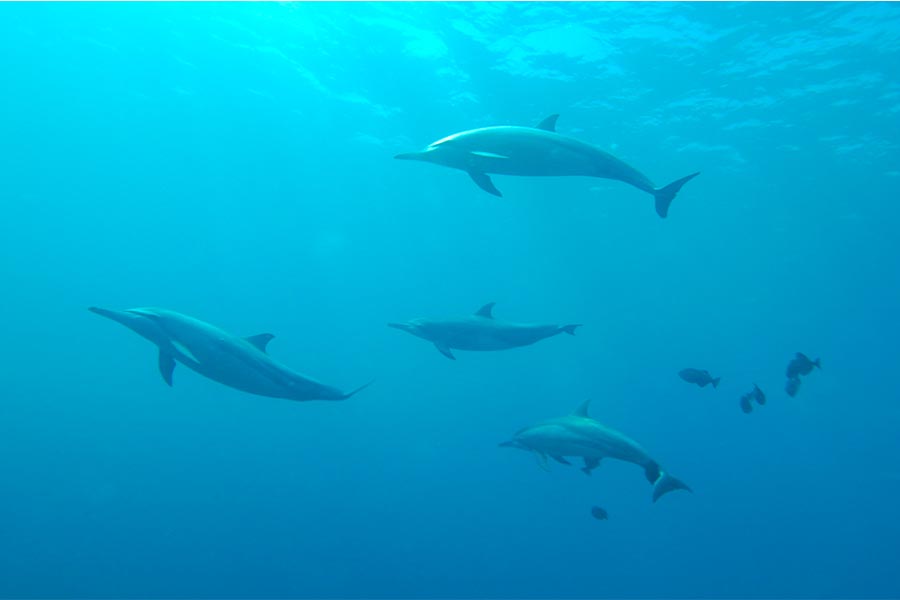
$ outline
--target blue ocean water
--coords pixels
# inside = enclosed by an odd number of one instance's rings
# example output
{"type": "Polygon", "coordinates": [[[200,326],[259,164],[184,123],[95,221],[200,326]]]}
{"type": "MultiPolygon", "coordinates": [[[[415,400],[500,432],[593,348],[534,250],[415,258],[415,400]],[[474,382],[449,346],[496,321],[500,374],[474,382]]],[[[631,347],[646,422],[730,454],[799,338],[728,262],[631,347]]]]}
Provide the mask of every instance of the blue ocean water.
{"type": "Polygon", "coordinates": [[[0,355],[0,597],[283,598],[900,597],[898,340],[900,183],[900,6],[885,3],[345,4],[3,4],[0,8],[0,269],[5,343],[0,355]],[[558,131],[608,149],[661,184],[698,170],[662,220],[648,195],[615,180],[494,176],[503,198],[486,195],[461,171],[392,159],[454,132],[492,125],[530,125],[559,112],[558,131]],[[172,389],[161,380],[152,344],[85,309],[162,305],[242,335],[273,332],[270,354],[293,368],[346,390],[375,377],[374,385],[345,402],[297,402],[247,395],[178,367],[172,389]],[[594,418],[633,437],[694,489],[653,501],[640,468],[609,460],[589,477],[553,461],[545,473],[525,451],[497,447],[521,427],[568,413],[588,398],[594,418]],[[576,334],[505,352],[458,352],[456,362],[387,323],[416,317],[469,314],[489,301],[508,320],[585,324],[576,334]],[[798,350],[823,360],[793,399],[784,393],[785,366],[798,350]],[[685,367],[706,368],[723,379],[718,389],[691,387],[676,376],[685,367]],[[757,382],[769,401],[746,416],[737,401],[757,382]],[[609,521],[593,519],[591,506],[607,509],[609,521]]]}

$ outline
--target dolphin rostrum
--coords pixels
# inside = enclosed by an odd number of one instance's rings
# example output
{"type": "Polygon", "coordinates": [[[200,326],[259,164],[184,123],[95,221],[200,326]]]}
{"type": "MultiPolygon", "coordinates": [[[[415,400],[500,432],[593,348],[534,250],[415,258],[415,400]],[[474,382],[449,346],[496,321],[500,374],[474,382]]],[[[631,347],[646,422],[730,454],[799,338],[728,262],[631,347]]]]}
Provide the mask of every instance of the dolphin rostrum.
{"type": "Polygon", "coordinates": [[[656,212],[665,219],[670,204],[683,185],[700,173],[694,173],[659,188],[646,176],[620,159],[588,143],[556,133],[555,128],[558,115],[551,115],[535,127],[509,126],[496,126],[464,131],[440,139],[418,152],[398,154],[394,158],[429,162],[466,171],[477,185],[492,195],[503,196],[490,179],[489,174],[528,176],[588,176],[622,181],[654,196],[656,212]]]}
{"type": "Polygon", "coordinates": [[[274,335],[266,333],[243,338],[228,333],[212,325],[191,317],[169,310],[157,308],[139,308],[120,311],[91,307],[90,311],[122,324],[158,346],[159,350],[159,370],[166,383],[171,386],[173,371],[177,362],[212,380],[248,393],[297,401],[346,399],[368,386],[370,382],[348,393],[321,383],[294,371],[271,358],[265,350],[274,335]]]}
{"type": "Polygon", "coordinates": [[[388,323],[389,327],[397,328],[429,341],[447,358],[455,360],[452,349],[476,351],[502,350],[530,345],[563,332],[573,335],[580,324],[558,325],[525,324],[515,323],[495,319],[491,313],[495,303],[491,302],[483,306],[475,313],[466,317],[439,320],[433,319],[419,318],[403,323],[388,323]]]}
{"type": "Polygon", "coordinates": [[[511,440],[500,444],[500,446],[520,448],[535,453],[541,466],[545,468],[548,456],[563,464],[570,464],[565,457],[581,457],[585,465],[581,470],[589,475],[599,464],[600,460],[607,457],[633,463],[644,468],[647,480],[654,485],[652,497],[655,503],[663,494],[679,489],[691,491],[687,485],[662,470],[660,466],[638,443],[624,435],[599,423],[588,415],[589,400],[569,415],[545,421],[518,431],[511,440]]]}

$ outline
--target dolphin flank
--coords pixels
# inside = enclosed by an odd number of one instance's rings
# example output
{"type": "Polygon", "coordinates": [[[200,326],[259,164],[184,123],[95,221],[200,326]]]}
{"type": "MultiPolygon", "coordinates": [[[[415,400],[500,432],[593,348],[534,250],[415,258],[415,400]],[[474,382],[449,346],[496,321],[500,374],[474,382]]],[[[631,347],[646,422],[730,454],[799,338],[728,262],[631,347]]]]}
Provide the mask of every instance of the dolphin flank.
{"type": "Polygon", "coordinates": [[[606,457],[633,463],[643,468],[647,479],[654,487],[652,498],[655,502],[666,493],[680,489],[692,491],[687,485],[662,470],[660,466],[637,442],[618,432],[601,424],[588,415],[589,400],[569,415],[545,421],[518,431],[511,440],[499,445],[532,451],[545,468],[548,456],[563,464],[570,464],[565,457],[578,457],[584,460],[585,466],[582,470],[588,474],[606,457]]]}
{"type": "Polygon", "coordinates": [[[456,360],[451,350],[487,351],[502,350],[529,345],[564,332],[572,336],[581,324],[557,325],[523,324],[494,319],[492,312],[495,303],[491,302],[485,305],[473,314],[468,316],[441,320],[420,318],[403,323],[389,323],[387,326],[405,331],[433,343],[439,352],[451,360],[456,360]]]}
{"type": "Polygon", "coordinates": [[[299,401],[318,400],[345,400],[368,386],[371,382],[347,393],[300,374],[272,359],[266,352],[266,346],[275,337],[269,332],[244,338],[232,335],[214,326],[194,318],[169,310],[157,308],[140,308],[119,311],[90,307],[90,311],[120,323],[157,345],[159,349],[158,366],[163,379],[171,386],[176,363],[180,363],[208,378],[233,388],[253,394],[299,401]]]}
{"type": "Polygon", "coordinates": [[[655,200],[655,208],[658,215],[665,219],[671,203],[683,185],[700,174],[696,172],[658,188],[647,176],[618,158],[590,144],[556,133],[555,126],[559,115],[553,114],[534,127],[510,126],[494,126],[459,132],[434,142],[421,151],[395,155],[396,159],[424,161],[465,171],[481,189],[496,196],[502,196],[489,177],[490,174],[525,176],[587,176],[622,181],[652,195],[655,200]]]}

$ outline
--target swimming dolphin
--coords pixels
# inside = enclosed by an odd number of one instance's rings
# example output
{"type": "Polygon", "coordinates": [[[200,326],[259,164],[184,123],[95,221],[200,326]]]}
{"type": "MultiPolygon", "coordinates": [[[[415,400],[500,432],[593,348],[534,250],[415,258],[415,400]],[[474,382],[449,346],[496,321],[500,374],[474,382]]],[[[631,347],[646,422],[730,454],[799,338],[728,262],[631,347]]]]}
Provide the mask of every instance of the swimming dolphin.
{"type": "Polygon", "coordinates": [[[607,457],[633,463],[644,468],[646,478],[654,487],[652,498],[655,502],[666,493],[680,489],[692,491],[687,485],[663,471],[657,462],[636,442],[622,434],[599,423],[588,415],[589,400],[569,415],[545,421],[518,431],[510,441],[504,442],[499,446],[518,448],[536,453],[542,467],[546,467],[546,460],[548,456],[563,464],[570,464],[565,457],[582,457],[586,466],[581,470],[588,474],[599,465],[600,460],[607,457]]]}
{"type": "Polygon", "coordinates": [[[501,350],[530,345],[563,332],[573,335],[580,324],[556,325],[522,324],[498,320],[493,317],[492,310],[495,304],[492,302],[485,305],[472,315],[460,318],[436,320],[422,318],[414,319],[406,323],[389,323],[388,326],[402,330],[429,341],[447,358],[455,360],[452,349],[479,351],[501,350]]]}
{"type": "Polygon", "coordinates": [[[236,389],[258,395],[300,401],[317,400],[340,400],[347,399],[368,386],[370,382],[348,393],[326,385],[298,373],[272,359],[266,352],[266,346],[274,336],[266,333],[244,338],[232,335],[210,324],[170,310],[155,308],[138,308],[121,311],[90,307],[90,311],[122,324],[158,346],[159,350],[158,367],[163,378],[171,387],[173,372],[177,362],[215,381],[236,389]]]}
{"type": "Polygon", "coordinates": [[[509,126],[495,126],[460,132],[434,142],[419,152],[397,154],[396,159],[425,161],[466,171],[477,185],[487,192],[497,196],[503,196],[490,179],[489,174],[528,176],[588,176],[622,181],[654,196],[656,212],[665,219],[670,204],[683,185],[699,174],[699,171],[659,188],[647,177],[636,169],[608,153],[590,144],[556,133],[555,126],[559,115],[551,115],[535,127],[509,126]]]}

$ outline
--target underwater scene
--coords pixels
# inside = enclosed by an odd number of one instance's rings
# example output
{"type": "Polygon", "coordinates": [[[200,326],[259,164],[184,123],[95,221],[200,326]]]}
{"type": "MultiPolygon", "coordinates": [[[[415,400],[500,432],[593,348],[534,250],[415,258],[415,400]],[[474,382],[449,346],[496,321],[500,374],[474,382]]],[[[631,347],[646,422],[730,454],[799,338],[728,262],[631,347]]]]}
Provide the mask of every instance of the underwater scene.
{"type": "Polygon", "coordinates": [[[900,78],[900,3],[141,3],[0,3],[0,249],[4,343],[0,356],[0,598],[900,598],[900,385],[900,78]]]}

